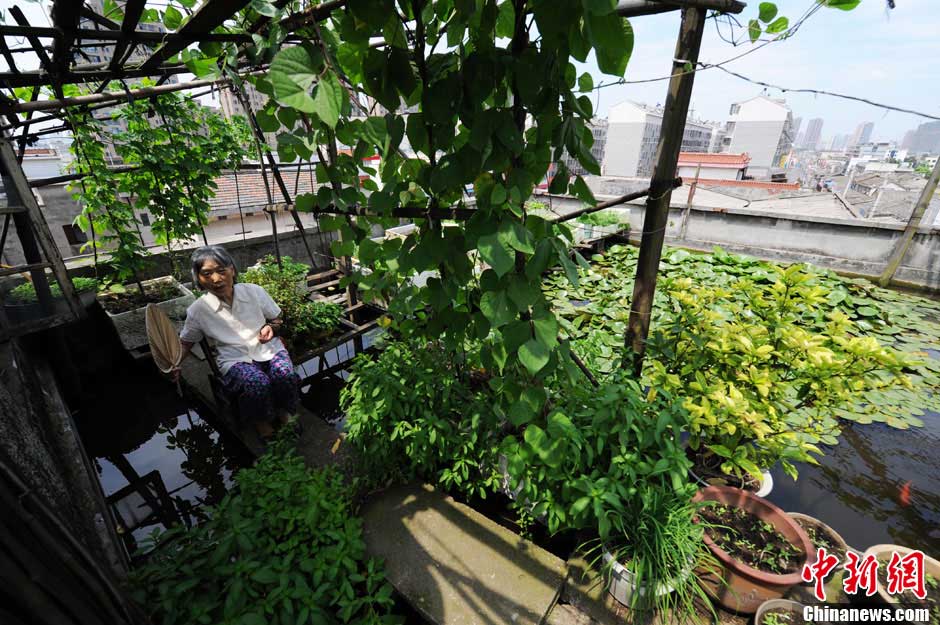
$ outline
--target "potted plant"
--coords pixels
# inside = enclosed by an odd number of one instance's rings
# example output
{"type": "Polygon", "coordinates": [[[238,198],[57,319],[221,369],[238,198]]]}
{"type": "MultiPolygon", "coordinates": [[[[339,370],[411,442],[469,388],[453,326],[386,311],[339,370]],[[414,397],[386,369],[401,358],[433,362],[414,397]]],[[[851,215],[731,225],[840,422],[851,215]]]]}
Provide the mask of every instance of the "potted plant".
{"type": "Polygon", "coordinates": [[[295,261],[289,256],[282,257],[280,266],[273,256],[268,255],[244,272],[240,277],[242,281],[260,285],[268,292],[281,309],[285,323],[282,337],[290,349],[293,346],[300,347],[321,341],[332,334],[340,327],[344,309],[340,304],[323,301],[312,301],[307,297],[306,278],[309,272],[309,266],[295,261]]]}
{"type": "Polygon", "coordinates": [[[798,602],[785,599],[771,599],[762,603],[756,611],[754,619],[754,625],[799,625],[805,622],[803,615],[804,605],[798,602]]]}
{"type": "Polygon", "coordinates": [[[704,533],[704,542],[718,562],[719,571],[701,571],[701,580],[708,592],[723,607],[739,613],[753,613],[761,603],[769,599],[780,598],[788,590],[801,582],[801,569],[810,558],[813,548],[805,531],[783,511],[766,500],[741,489],[719,486],[709,486],[696,493],[695,501],[708,502],[697,514],[708,526],[704,533]]]}
{"type": "MultiPolygon", "coordinates": [[[[70,309],[62,294],[61,289],[57,282],[50,281],[49,286],[52,297],[52,311],[44,311],[38,300],[34,286],[31,281],[26,281],[4,293],[3,298],[4,311],[8,319],[15,324],[29,321],[50,314],[67,313],[70,309]]],[[[97,280],[93,278],[78,277],[70,279],[79,298],[81,304],[87,308],[95,301],[95,292],[97,285],[97,280]]]]}
{"type": "Polygon", "coordinates": [[[595,238],[595,229],[597,229],[599,235],[610,233],[612,226],[619,226],[616,230],[620,230],[628,224],[622,224],[618,214],[609,210],[605,210],[584,215],[577,220],[581,226],[583,233],[583,240],[589,240],[595,238]]]}
{"type": "MultiPolygon", "coordinates": [[[[804,530],[809,538],[813,548],[809,559],[811,563],[815,562],[819,547],[825,549],[827,554],[835,555],[840,566],[828,577],[825,584],[828,601],[832,602],[849,599],[844,593],[842,582],[845,571],[841,566],[846,560],[846,555],[849,550],[847,543],[839,533],[831,527],[815,517],[795,512],[788,512],[789,516],[797,522],[804,530]]],[[[813,593],[813,582],[804,582],[798,598],[811,602],[817,601],[813,593]]]]}
{"type": "MultiPolygon", "coordinates": [[[[705,596],[691,571],[707,565],[708,553],[702,540],[703,525],[695,523],[694,486],[688,479],[689,462],[679,440],[688,415],[668,394],[645,391],[624,370],[616,370],[596,388],[573,384],[539,401],[551,409],[531,412],[528,424],[502,441],[500,452],[506,456],[511,488],[518,489],[517,502],[523,502],[531,516],[545,515],[549,531],[571,529],[596,532],[597,538],[585,543],[588,559],[601,568],[612,596],[638,613],[667,610],[691,616],[696,599],[705,596]]],[[[517,422],[522,416],[514,412],[513,417],[517,422]]]]}
{"type": "Polygon", "coordinates": [[[899,595],[887,593],[888,586],[887,569],[894,551],[902,558],[915,550],[903,546],[888,544],[880,544],[869,547],[862,557],[863,562],[870,555],[874,556],[878,562],[877,575],[877,596],[886,603],[896,605],[900,607],[922,608],[927,607],[930,611],[930,625],[940,625],[940,561],[932,557],[925,555],[924,560],[924,570],[926,597],[923,601],[917,598],[912,591],[908,590],[899,595]]]}

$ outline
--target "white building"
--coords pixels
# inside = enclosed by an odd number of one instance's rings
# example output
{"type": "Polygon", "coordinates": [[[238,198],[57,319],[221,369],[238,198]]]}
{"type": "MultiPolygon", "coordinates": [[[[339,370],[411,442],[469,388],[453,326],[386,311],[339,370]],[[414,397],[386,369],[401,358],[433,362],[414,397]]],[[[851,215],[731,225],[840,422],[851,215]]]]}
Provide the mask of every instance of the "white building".
{"type": "MultiPolygon", "coordinates": [[[[591,149],[591,153],[594,158],[599,164],[603,162],[608,131],[608,120],[604,119],[594,119],[586,125],[591,129],[593,140],[593,144],[591,149]]],[[[573,157],[565,150],[562,160],[571,174],[584,176],[589,174],[580,163],[577,159],[573,157]]]]}
{"type": "MultiPolygon", "coordinates": [[[[625,101],[611,107],[608,114],[608,130],[602,169],[605,176],[632,177],[651,177],[655,162],[656,150],[660,135],[663,117],[663,107],[653,107],[630,101],[625,101]]],[[[711,141],[713,128],[705,122],[687,118],[685,127],[681,149],[690,152],[707,152],[711,141]]]]}
{"type": "Polygon", "coordinates": [[[677,167],[677,175],[687,182],[695,179],[712,181],[741,180],[745,179],[750,158],[747,154],[719,154],[680,152],[677,167]]]}
{"type": "Polygon", "coordinates": [[[722,145],[722,152],[739,154],[746,153],[750,155],[749,174],[758,179],[769,179],[772,173],[784,167],[793,145],[793,120],[791,112],[784,100],[773,99],[765,96],[758,96],[745,101],[732,104],[728,120],[725,127],[726,135],[722,145]]]}

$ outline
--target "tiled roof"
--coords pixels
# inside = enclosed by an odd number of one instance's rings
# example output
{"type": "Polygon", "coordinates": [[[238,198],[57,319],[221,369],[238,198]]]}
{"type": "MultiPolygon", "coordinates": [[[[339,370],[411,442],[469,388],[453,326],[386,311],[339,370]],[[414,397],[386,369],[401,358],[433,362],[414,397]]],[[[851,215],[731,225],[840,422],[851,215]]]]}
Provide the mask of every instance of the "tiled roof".
{"type": "Polygon", "coordinates": [[[695,166],[699,164],[715,167],[729,167],[742,168],[747,166],[751,159],[748,153],[733,154],[721,153],[680,152],[678,162],[678,166],[695,166]]]}
{"type": "Polygon", "coordinates": [[[781,192],[799,190],[801,185],[795,182],[793,183],[781,183],[751,180],[728,180],[699,178],[697,184],[720,187],[736,187],[765,189],[774,192],[781,192]]]}
{"type": "MultiPolygon", "coordinates": [[[[257,207],[267,204],[268,200],[263,176],[261,170],[241,170],[237,172],[228,172],[214,180],[218,187],[214,197],[210,200],[211,210],[236,210],[240,203],[241,208],[257,207]]],[[[315,176],[306,170],[301,171],[298,178],[296,169],[285,168],[281,169],[281,174],[292,198],[301,193],[315,192],[321,185],[316,183],[315,176]]],[[[268,176],[273,202],[283,202],[283,197],[273,176],[268,171],[268,176]]]]}

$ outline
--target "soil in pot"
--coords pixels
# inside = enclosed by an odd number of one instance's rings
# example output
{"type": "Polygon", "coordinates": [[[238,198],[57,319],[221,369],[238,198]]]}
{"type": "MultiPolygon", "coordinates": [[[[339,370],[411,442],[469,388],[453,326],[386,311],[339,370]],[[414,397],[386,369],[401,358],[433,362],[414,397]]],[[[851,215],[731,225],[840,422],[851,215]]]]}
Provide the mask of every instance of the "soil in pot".
{"type": "Polygon", "coordinates": [[[137,309],[152,303],[158,303],[176,298],[182,295],[173,281],[151,283],[144,285],[144,293],[142,294],[136,285],[127,286],[125,292],[108,292],[99,294],[98,299],[107,311],[112,314],[117,314],[137,309]]]}
{"type": "MultiPolygon", "coordinates": [[[[794,520],[802,527],[809,537],[814,549],[824,548],[826,553],[837,557],[840,564],[846,561],[846,553],[838,540],[823,528],[818,526],[806,519],[794,517],[794,520]]],[[[815,553],[811,557],[811,561],[815,561],[815,553]]]]}
{"type": "MultiPolygon", "coordinates": [[[[899,607],[908,608],[922,608],[927,607],[930,611],[930,618],[929,625],[940,625],[940,580],[926,571],[925,576],[925,583],[926,597],[923,601],[917,598],[913,591],[908,590],[899,595],[894,595],[899,607]]],[[[878,583],[882,589],[888,589],[887,569],[891,559],[879,557],[877,571],[878,583]]]]}
{"type": "Polygon", "coordinates": [[[705,530],[714,542],[734,559],[760,571],[780,575],[799,572],[805,559],[804,554],[770,524],[741,508],[718,504],[703,507],[698,516],[710,526],[705,530]]]}
{"type": "Polygon", "coordinates": [[[755,623],[755,625],[802,625],[807,622],[803,618],[802,612],[796,609],[790,609],[782,607],[779,607],[768,610],[762,614],[761,623],[755,623]]]}

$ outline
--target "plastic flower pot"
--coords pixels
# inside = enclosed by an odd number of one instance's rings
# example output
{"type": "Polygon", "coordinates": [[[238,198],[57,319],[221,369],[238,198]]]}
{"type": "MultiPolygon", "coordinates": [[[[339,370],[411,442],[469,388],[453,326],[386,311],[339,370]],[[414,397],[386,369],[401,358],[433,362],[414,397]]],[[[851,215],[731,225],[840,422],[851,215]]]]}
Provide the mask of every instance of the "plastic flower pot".
{"type": "MultiPolygon", "coordinates": [[[[897,552],[902,558],[915,550],[902,546],[890,544],[880,544],[869,547],[862,556],[862,561],[870,555],[874,556],[879,563],[879,571],[891,558],[892,552],[897,552]]],[[[930,575],[936,579],[940,580],[940,561],[925,554],[924,563],[924,573],[930,575]]],[[[893,604],[901,603],[898,595],[888,594],[887,589],[881,584],[881,578],[879,573],[877,583],[877,596],[886,603],[893,604]]],[[[912,593],[905,592],[904,596],[911,595],[912,601],[916,600],[912,593]]],[[[930,587],[926,589],[930,594],[930,587]]]]}
{"type": "MultiPolygon", "coordinates": [[[[111,313],[105,306],[105,311],[114,327],[125,349],[132,352],[148,345],[148,341],[145,323],[145,315],[146,305],[135,309],[118,313],[111,313]]],[[[164,283],[170,284],[178,295],[155,304],[166,312],[170,319],[181,326],[186,316],[186,309],[195,299],[194,294],[172,277],[168,276],[145,281],[141,284],[146,288],[149,285],[164,283]]]]}
{"type": "MultiPolygon", "coordinates": [[[[761,470],[761,478],[758,483],[757,488],[752,491],[747,489],[750,492],[759,497],[766,497],[772,492],[774,485],[774,481],[771,473],[767,470],[761,470]]],[[[701,477],[693,472],[690,472],[697,483],[704,487],[715,485],[711,483],[703,477],[701,477]]]]}
{"type": "MultiPolygon", "coordinates": [[[[624,606],[631,607],[634,603],[634,596],[643,596],[650,592],[648,584],[637,584],[633,572],[626,566],[617,561],[612,553],[606,550],[602,554],[605,570],[609,568],[608,584],[607,589],[611,596],[624,606]]],[[[657,597],[672,593],[675,588],[672,582],[661,584],[656,590],[657,597]]],[[[681,577],[686,577],[692,572],[690,568],[681,572],[681,577]]]]}
{"type": "Polygon", "coordinates": [[[754,625],[764,625],[764,621],[765,615],[776,612],[785,612],[793,615],[787,622],[794,624],[803,622],[803,611],[805,606],[798,602],[785,599],[771,599],[762,603],[758,608],[754,617],[754,625]]]}
{"type": "Polygon", "coordinates": [[[768,501],[742,489],[720,486],[710,486],[697,492],[692,501],[699,502],[714,501],[728,506],[740,508],[772,526],[803,554],[797,571],[785,574],[778,574],[759,570],[737,560],[717,545],[706,531],[704,535],[705,544],[717,560],[718,570],[701,570],[698,575],[706,591],[724,608],[743,614],[753,614],[761,603],[770,599],[779,598],[791,588],[801,582],[800,570],[809,558],[813,548],[805,531],[782,510],[768,501]]]}
{"type": "MultiPolygon", "coordinates": [[[[788,512],[787,514],[799,524],[803,529],[812,528],[815,532],[825,534],[828,539],[845,554],[849,551],[849,546],[840,534],[830,526],[816,518],[802,513],[788,512]]],[[[809,560],[811,563],[816,561],[816,551],[820,545],[814,544],[811,538],[812,549],[809,560]]],[[[808,537],[810,532],[807,532],[808,537]]]]}

